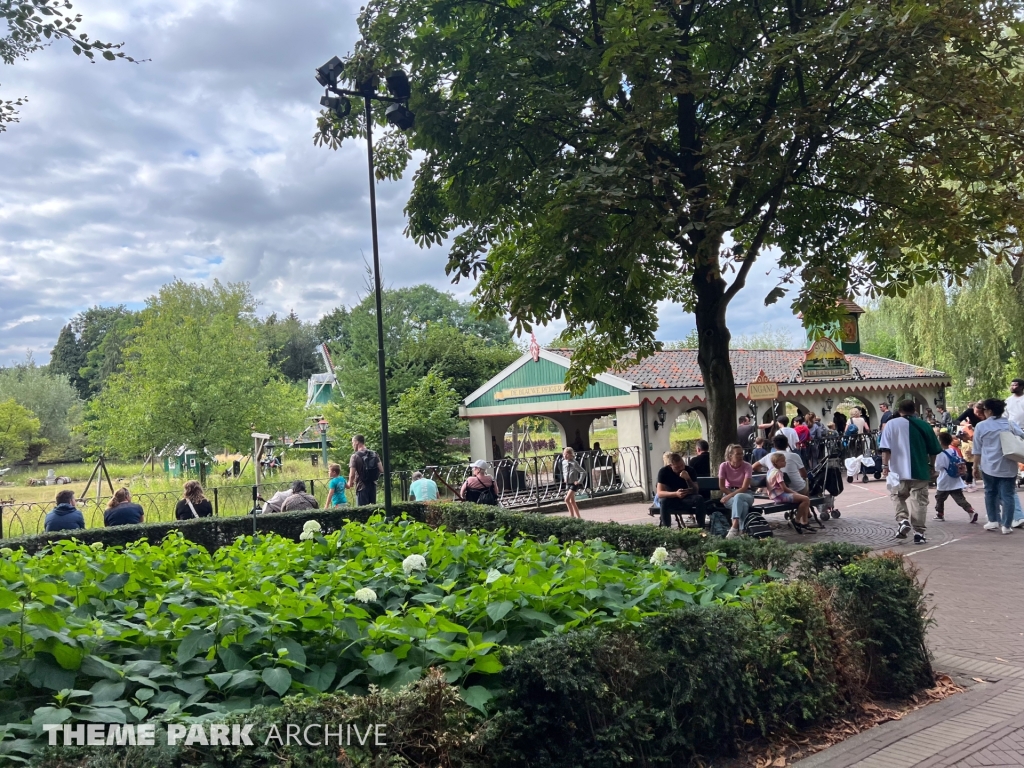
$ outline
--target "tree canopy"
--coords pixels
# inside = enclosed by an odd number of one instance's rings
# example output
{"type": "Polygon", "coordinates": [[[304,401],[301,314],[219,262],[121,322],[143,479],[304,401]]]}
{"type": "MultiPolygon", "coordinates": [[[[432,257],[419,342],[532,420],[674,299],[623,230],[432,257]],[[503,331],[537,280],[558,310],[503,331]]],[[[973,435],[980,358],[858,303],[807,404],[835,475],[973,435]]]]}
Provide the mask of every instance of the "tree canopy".
{"type": "Polygon", "coordinates": [[[19,461],[26,455],[30,443],[37,437],[40,427],[39,421],[30,410],[20,405],[13,399],[0,400],[0,465],[19,461]]]}
{"type": "Polygon", "coordinates": [[[149,299],[140,324],[127,348],[122,369],[111,376],[101,394],[90,403],[88,426],[95,448],[127,456],[142,455],[154,448],[184,444],[199,452],[212,448],[247,449],[252,428],[274,434],[295,433],[302,429],[304,399],[301,390],[282,381],[270,365],[267,351],[261,347],[254,313],[255,303],[246,285],[215,282],[209,287],[177,281],[164,286],[157,295],[149,299]]]}
{"type": "MultiPolygon", "coordinates": [[[[362,38],[345,64],[348,79],[387,72],[397,64],[410,69],[417,126],[407,135],[383,131],[378,174],[397,178],[414,156],[420,160],[407,210],[409,235],[424,246],[452,240],[447,271],[458,278],[479,277],[477,296],[486,313],[510,315],[519,330],[562,317],[579,339],[568,380],[575,389],[631,352],[645,357],[656,349],[657,301],[673,298],[695,313],[713,453],[735,438],[735,388],[729,357],[728,308],[758,257],[771,247],[788,276],[765,300],[776,301],[788,291],[786,280],[800,283],[792,303],[811,325],[826,324],[838,315],[837,299],[857,293],[898,295],[920,281],[961,279],[975,262],[1019,253],[1022,213],[1017,164],[1023,145],[1021,3],[1008,0],[903,1],[623,0],[487,3],[474,0],[370,0],[358,18],[362,38]]],[[[341,120],[324,112],[315,141],[334,147],[362,130],[360,109],[341,120]]]]}
{"type": "Polygon", "coordinates": [[[949,288],[936,284],[914,287],[904,299],[884,298],[868,308],[860,323],[864,351],[949,373],[953,383],[950,400],[958,404],[989,397],[1005,397],[1010,379],[1024,375],[1024,284],[1013,282],[1013,269],[1007,264],[985,263],[973,270],[965,284],[949,288]]]}
{"type": "Polygon", "coordinates": [[[28,444],[27,449],[32,458],[45,452],[44,458],[63,459],[76,459],[80,457],[81,447],[81,436],[73,433],[82,418],[82,404],[75,389],[64,375],[53,375],[46,368],[37,366],[30,358],[21,364],[0,370],[0,401],[11,399],[28,410],[37,420],[37,440],[28,444]]]}

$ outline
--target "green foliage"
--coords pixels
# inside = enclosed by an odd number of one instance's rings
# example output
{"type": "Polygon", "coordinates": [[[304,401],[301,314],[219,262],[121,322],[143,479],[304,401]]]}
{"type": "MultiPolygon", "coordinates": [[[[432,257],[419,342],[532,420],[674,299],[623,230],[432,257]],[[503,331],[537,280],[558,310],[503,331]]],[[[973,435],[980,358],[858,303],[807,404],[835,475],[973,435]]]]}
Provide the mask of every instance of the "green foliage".
{"type": "Polygon", "coordinates": [[[438,667],[471,705],[483,711],[500,684],[499,646],[518,646],[544,636],[588,626],[630,624],[683,606],[740,603],[763,592],[762,574],[743,568],[733,577],[715,554],[696,571],[652,563],[598,541],[564,546],[556,541],[506,540],[503,531],[483,533],[450,532],[409,521],[387,524],[377,518],[297,542],[274,536],[241,539],[211,554],[174,533],[155,546],[144,541],[116,549],[65,540],[43,554],[12,552],[0,564],[0,664],[5,722],[128,722],[222,713],[277,702],[285,693],[365,692],[369,684],[395,689],[419,679],[427,668],[438,667]]]}
{"type": "Polygon", "coordinates": [[[730,342],[731,348],[738,349],[763,350],[790,349],[801,346],[801,342],[796,341],[792,333],[783,329],[776,328],[766,322],[760,332],[742,335],[732,338],[730,342]]]}
{"type": "MultiPolygon", "coordinates": [[[[452,463],[456,458],[446,439],[460,428],[456,414],[460,398],[449,382],[432,371],[399,395],[397,403],[389,409],[389,431],[392,467],[410,468],[452,463]]],[[[342,435],[363,434],[372,448],[381,446],[380,412],[379,403],[372,400],[364,401],[346,398],[340,407],[332,404],[325,409],[326,418],[335,424],[342,435]]],[[[351,450],[346,446],[333,449],[334,456],[346,466],[351,450]]]]}
{"type": "Polygon", "coordinates": [[[151,298],[129,346],[122,370],[109,378],[102,394],[90,403],[89,433],[96,448],[123,456],[142,455],[155,447],[184,444],[200,452],[210,447],[244,449],[249,445],[252,426],[294,432],[302,424],[301,404],[290,386],[277,380],[269,364],[266,350],[261,350],[253,316],[254,303],[246,285],[214,283],[211,288],[177,281],[162,287],[158,295],[151,298]]]}
{"type": "Polygon", "coordinates": [[[323,371],[323,364],[315,350],[316,345],[315,326],[309,323],[303,323],[292,310],[284,319],[279,319],[274,312],[258,324],[262,344],[269,352],[271,366],[279,371],[287,381],[305,384],[311,374],[323,371]]]}
{"type": "Polygon", "coordinates": [[[861,330],[865,351],[946,372],[954,380],[950,400],[959,403],[990,397],[1005,397],[1010,379],[1024,375],[1024,316],[1019,309],[1024,303],[1024,282],[1014,283],[1011,265],[992,262],[981,265],[972,270],[966,282],[949,286],[933,285],[912,288],[905,299],[882,299],[861,317],[861,330]]]}
{"type": "Polygon", "coordinates": [[[82,383],[79,371],[84,366],[85,358],[71,324],[63,327],[50,354],[50,360],[47,367],[50,374],[56,376],[63,376],[75,387],[78,392],[82,392],[82,383]]]}
{"type": "MultiPolygon", "coordinates": [[[[407,208],[409,235],[422,246],[451,241],[447,271],[457,279],[478,280],[476,294],[484,314],[511,318],[517,331],[562,319],[575,351],[567,382],[578,393],[596,372],[615,367],[625,355],[647,356],[657,348],[658,302],[673,299],[695,314],[713,457],[735,438],[735,389],[729,358],[728,308],[765,250],[777,255],[784,276],[764,301],[779,302],[793,281],[800,285],[792,305],[814,327],[835,320],[841,311],[837,300],[856,293],[903,295],[912,284],[962,276],[982,258],[1019,251],[1024,204],[1014,161],[1024,147],[1019,125],[1024,112],[1024,42],[1019,1],[884,4],[859,0],[791,6],[747,0],[617,0],[603,3],[525,2],[482,4],[436,0],[372,0],[359,15],[361,39],[345,63],[345,77],[358,78],[399,65],[409,68],[416,125],[407,135],[384,126],[379,174],[397,179],[415,156],[418,167],[407,208]]],[[[361,134],[363,115],[358,109],[342,121],[323,111],[314,142],[332,147],[361,134]]],[[[383,127],[383,104],[373,118],[383,127]]]]}
{"type": "Polygon", "coordinates": [[[49,367],[43,368],[37,366],[29,359],[24,363],[0,371],[0,400],[12,399],[30,411],[39,421],[39,437],[41,442],[29,448],[31,454],[37,456],[45,449],[47,458],[70,459],[80,458],[81,453],[81,438],[72,432],[81,421],[82,407],[77,392],[66,376],[53,374],[49,367]]]}
{"type": "Polygon", "coordinates": [[[0,463],[11,463],[19,461],[26,455],[29,445],[37,436],[40,430],[40,423],[33,413],[19,404],[13,399],[8,399],[0,402],[0,463]]]}
{"type": "Polygon", "coordinates": [[[862,559],[838,569],[825,572],[820,578],[822,584],[834,591],[834,606],[842,621],[852,629],[853,638],[864,659],[862,665],[865,687],[873,693],[888,696],[905,697],[932,682],[933,674],[925,641],[925,632],[929,623],[923,588],[917,580],[915,567],[899,555],[889,553],[883,556],[862,559]]]}

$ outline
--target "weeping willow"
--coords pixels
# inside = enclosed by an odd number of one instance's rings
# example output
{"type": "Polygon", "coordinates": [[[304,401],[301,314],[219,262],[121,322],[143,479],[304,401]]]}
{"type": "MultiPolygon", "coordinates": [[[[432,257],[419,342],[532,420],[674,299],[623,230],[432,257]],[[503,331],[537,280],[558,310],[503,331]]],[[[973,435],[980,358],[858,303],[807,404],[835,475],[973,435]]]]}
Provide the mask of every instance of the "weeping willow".
{"type": "Polygon", "coordinates": [[[885,297],[868,308],[861,320],[861,333],[864,352],[947,372],[953,381],[950,402],[957,404],[986,397],[1005,396],[1010,378],[1024,377],[1024,283],[1012,284],[1010,267],[988,261],[974,269],[963,285],[949,286],[933,284],[914,287],[905,298],[885,297]]]}

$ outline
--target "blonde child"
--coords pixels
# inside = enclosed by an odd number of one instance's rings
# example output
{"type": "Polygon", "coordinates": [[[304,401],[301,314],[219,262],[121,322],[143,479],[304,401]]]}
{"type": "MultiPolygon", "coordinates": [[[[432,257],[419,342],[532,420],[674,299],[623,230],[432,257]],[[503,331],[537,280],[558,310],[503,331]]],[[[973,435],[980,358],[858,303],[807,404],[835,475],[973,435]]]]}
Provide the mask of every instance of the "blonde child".
{"type": "Polygon", "coordinates": [[[563,452],[562,478],[568,489],[564,500],[570,517],[581,518],[580,511],[575,496],[576,492],[582,488],[582,481],[585,475],[581,466],[576,462],[574,450],[568,446],[563,452]]]}
{"type": "Polygon", "coordinates": [[[791,515],[791,523],[798,534],[812,533],[813,529],[808,524],[810,512],[809,496],[793,492],[786,483],[786,478],[783,471],[786,464],[786,456],[782,451],[771,454],[770,460],[773,468],[769,473],[766,482],[770,498],[774,501],[782,503],[799,503],[795,520],[791,515]]]}

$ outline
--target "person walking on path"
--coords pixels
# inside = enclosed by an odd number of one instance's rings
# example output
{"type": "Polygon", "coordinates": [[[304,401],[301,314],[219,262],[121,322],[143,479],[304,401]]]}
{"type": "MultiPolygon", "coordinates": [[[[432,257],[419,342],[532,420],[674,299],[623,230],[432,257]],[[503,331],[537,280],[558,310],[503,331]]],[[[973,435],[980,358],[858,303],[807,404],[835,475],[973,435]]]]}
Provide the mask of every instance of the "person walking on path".
{"type": "Polygon", "coordinates": [[[879,451],[882,457],[882,474],[886,481],[898,525],[896,538],[905,539],[913,527],[915,544],[926,544],[926,519],[928,504],[928,486],[931,479],[931,464],[930,457],[938,455],[942,449],[933,429],[916,414],[916,407],[913,401],[905,400],[899,404],[898,416],[890,419],[880,437],[879,451]]]}
{"type": "Polygon", "coordinates": [[[964,471],[966,466],[962,458],[958,455],[953,447],[953,437],[948,432],[944,431],[939,434],[938,438],[943,450],[935,458],[935,470],[939,473],[936,482],[936,520],[944,520],[944,506],[946,498],[952,498],[954,502],[967,512],[970,523],[976,523],[978,519],[978,514],[966,499],[963,492],[965,485],[963,478],[964,471]]]}
{"type": "MultiPolygon", "coordinates": [[[[1011,393],[1006,402],[1006,415],[1008,419],[1022,429],[1024,429],[1024,379],[1017,378],[1011,381],[1010,387],[1011,393]]],[[[1024,526],[1024,511],[1022,507],[1019,494],[1014,489],[1014,513],[1012,527],[1017,528],[1024,526]]]]}
{"type": "Polygon", "coordinates": [[[347,504],[347,498],[345,493],[346,483],[346,479],[342,474],[342,469],[340,465],[332,462],[329,466],[329,475],[330,479],[328,485],[329,491],[326,506],[331,507],[339,506],[347,504]]]}
{"type": "Polygon", "coordinates": [[[881,432],[894,415],[890,409],[887,402],[882,402],[877,404],[880,412],[879,431],[881,432]]]}
{"type": "Polygon", "coordinates": [[[754,502],[754,497],[750,490],[752,475],[752,465],[744,461],[744,450],[740,444],[732,444],[727,447],[725,453],[726,461],[721,463],[718,470],[719,488],[723,495],[719,501],[731,510],[732,521],[730,530],[725,538],[736,538],[744,528],[746,516],[754,502]]]}
{"type": "Polygon", "coordinates": [[[1003,456],[999,434],[1007,431],[1024,438],[1024,430],[1004,417],[1005,401],[992,398],[980,403],[986,418],[975,427],[974,441],[975,464],[974,468],[975,480],[984,479],[985,502],[988,521],[984,526],[985,530],[1000,530],[1004,534],[1012,533],[1014,510],[1015,485],[1018,468],[1017,462],[1003,456]]]}
{"type": "Polygon", "coordinates": [[[349,466],[349,478],[345,488],[356,488],[357,506],[364,506],[376,503],[377,480],[383,473],[383,467],[379,457],[374,451],[367,449],[364,435],[358,434],[352,438],[352,445],[354,452],[350,457],[349,466]]]}

